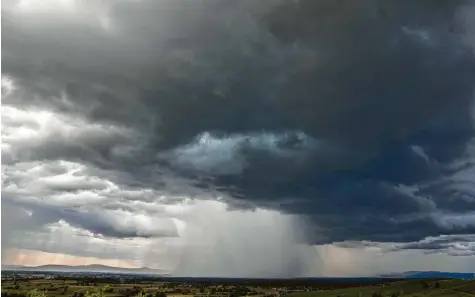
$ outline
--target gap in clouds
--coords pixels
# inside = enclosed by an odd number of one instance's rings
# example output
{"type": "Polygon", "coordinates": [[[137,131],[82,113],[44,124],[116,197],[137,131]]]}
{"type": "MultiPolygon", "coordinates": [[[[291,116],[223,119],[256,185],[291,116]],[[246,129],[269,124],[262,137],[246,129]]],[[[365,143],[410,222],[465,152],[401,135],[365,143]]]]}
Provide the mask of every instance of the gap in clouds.
{"type": "Polygon", "coordinates": [[[50,253],[38,251],[25,250],[11,249],[13,250],[8,250],[2,258],[5,257],[2,264],[5,265],[39,266],[46,265],[63,265],[74,266],[98,264],[115,267],[130,268],[141,268],[137,264],[132,261],[121,259],[105,259],[90,257],[84,257],[69,255],[54,253],[50,253]]]}

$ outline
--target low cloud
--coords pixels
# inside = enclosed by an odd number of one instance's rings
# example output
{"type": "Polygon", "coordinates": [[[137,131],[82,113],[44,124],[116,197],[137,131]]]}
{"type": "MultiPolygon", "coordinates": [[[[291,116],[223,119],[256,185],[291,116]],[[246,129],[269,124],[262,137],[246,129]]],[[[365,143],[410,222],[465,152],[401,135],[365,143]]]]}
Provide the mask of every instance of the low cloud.
{"type": "Polygon", "coordinates": [[[421,250],[427,253],[443,253],[448,254],[454,256],[471,256],[475,255],[474,235],[470,234],[468,235],[443,235],[436,237],[428,237],[424,239],[417,242],[413,242],[397,244],[392,246],[390,250],[421,250]]]}

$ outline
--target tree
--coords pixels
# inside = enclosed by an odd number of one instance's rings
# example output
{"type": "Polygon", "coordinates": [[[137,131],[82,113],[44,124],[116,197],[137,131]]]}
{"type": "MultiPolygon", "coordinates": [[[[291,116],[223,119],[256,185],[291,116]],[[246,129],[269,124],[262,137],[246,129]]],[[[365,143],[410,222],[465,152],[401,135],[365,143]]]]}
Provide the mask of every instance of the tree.
{"type": "Polygon", "coordinates": [[[441,287],[439,282],[437,281],[435,284],[435,288],[439,289],[441,287]]]}
{"type": "Polygon", "coordinates": [[[138,297],[146,297],[146,293],[142,290],[135,296],[138,297]]]}
{"type": "Polygon", "coordinates": [[[104,297],[104,292],[101,290],[90,290],[86,291],[86,292],[84,296],[87,297],[104,297]]]}
{"type": "Polygon", "coordinates": [[[113,288],[109,285],[107,285],[103,287],[103,292],[105,293],[109,293],[113,292],[113,288]]]}
{"type": "Polygon", "coordinates": [[[164,292],[155,292],[154,297],[167,297],[167,294],[164,292]]]}
{"type": "Polygon", "coordinates": [[[27,297],[47,297],[46,293],[44,291],[40,291],[36,289],[34,289],[27,292],[27,297]]]}
{"type": "Polygon", "coordinates": [[[108,285],[104,286],[104,287],[92,290],[88,290],[84,296],[87,297],[105,297],[106,293],[110,292],[112,289],[112,287],[108,285]]]}

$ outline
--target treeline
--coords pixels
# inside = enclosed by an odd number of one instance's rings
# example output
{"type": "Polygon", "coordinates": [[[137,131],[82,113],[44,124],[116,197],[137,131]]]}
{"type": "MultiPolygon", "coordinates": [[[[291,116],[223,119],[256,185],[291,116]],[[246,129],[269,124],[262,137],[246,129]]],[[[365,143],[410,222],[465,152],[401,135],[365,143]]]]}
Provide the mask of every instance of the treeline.
{"type": "MultiPolygon", "coordinates": [[[[116,292],[126,297],[165,297],[167,296],[165,292],[161,292],[147,293],[143,291],[139,286],[135,286],[131,289],[128,288],[124,289],[113,289],[111,286],[107,285],[97,289],[85,291],[79,291],[72,294],[73,297],[106,297],[106,293],[112,293],[116,292]]],[[[37,289],[35,289],[27,292],[28,293],[5,292],[1,292],[1,297],[47,297],[46,290],[41,291],[37,289]]]]}

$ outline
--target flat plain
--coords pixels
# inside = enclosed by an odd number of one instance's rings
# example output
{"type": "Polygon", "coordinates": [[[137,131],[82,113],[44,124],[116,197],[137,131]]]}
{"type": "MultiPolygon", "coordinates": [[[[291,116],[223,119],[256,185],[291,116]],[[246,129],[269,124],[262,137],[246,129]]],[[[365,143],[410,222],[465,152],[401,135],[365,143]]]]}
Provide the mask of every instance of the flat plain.
{"type": "Polygon", "coordinates": [[[30,276],[26,277],[10,276],[2,276],[1,297],[152,297],[219,297],[223,296],[230,297],[246,296],[265,297],[338,297],[388,297],[425,296],[442,297],[475,296],[475,280],[430,279],[426,280],[390,280],[359,283],[355,282],[346,283],[321,280],[300,282],[296,281],[276,281],[270,280],[258,282],[254,281],[243,282],[223,281],[212,281],[188,280],[168,282],[166,278],[156,279],[136,279],[84,277],[66,277],[30,276]]]}

